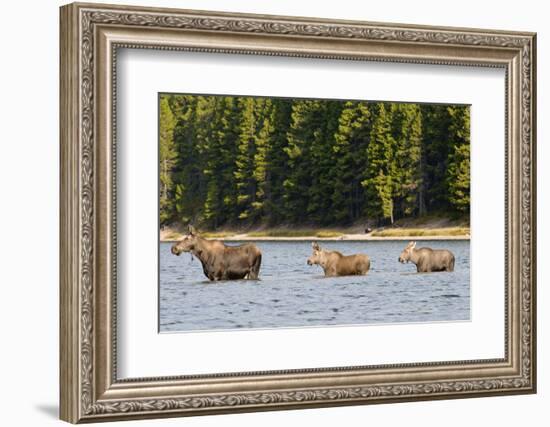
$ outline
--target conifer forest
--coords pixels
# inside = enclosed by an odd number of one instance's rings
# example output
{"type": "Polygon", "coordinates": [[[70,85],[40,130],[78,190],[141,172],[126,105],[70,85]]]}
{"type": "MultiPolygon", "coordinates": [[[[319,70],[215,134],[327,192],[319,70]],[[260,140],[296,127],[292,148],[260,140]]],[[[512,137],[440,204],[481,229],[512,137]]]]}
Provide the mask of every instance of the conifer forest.
{"type": "Polygon", "coordinates": [[[447,218],[468,217],[470,204],[470,107],[465,105],[380,102],[346,100],[164,94],[159,94],[159,201],[161,226],[192,223],[205,229],[293,226],[344,226],[355,224],[389,225],[400,219],[434,215],[447,218]]]}

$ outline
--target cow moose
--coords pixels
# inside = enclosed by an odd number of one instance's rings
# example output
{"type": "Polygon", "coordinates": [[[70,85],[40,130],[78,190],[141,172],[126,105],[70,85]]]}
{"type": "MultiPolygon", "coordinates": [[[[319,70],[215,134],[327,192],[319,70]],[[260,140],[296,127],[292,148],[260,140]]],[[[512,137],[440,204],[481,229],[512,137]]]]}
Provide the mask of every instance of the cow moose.
{"type": "Polygon", "coordinates": [[[325,276],[328,277],[352,275],[366,275],[370,268],[370,260],[368,256],[364,254],[358,254],[346,256],[337,251],[329,251],[321,249],[318,243],[314,242],[312,243],[313,255],[307,259],[307,264],[310,265],[318,264],[323,268],[325,276]]]}
{"type": "Polygon", "coordinates": [[[173,245],[171,249],[172,254],[179,256],[182,252],[189,252],[200,260],[205,276],[212,281],[227,280],[250,279],[258,279],[262,256],[261,251],[253,243],[248,243],[237,246],[227,246],[222,241],[216,240],[208,240],[200,236],[193,226],[189,226],[187,234],[178,242],[173,245]]]}
{"type": "Polygon", "coordinates": [[[451,251],[444,249],[432,249],[427,247],[416,249],[416,242],[409,242],[409,243],[399,256],[398,261],[402,263],[411,262],[415,264],[417,268],[417,272],[438,272],[443,271],[450,272],[454,272],[455,257],[451,251]]]}

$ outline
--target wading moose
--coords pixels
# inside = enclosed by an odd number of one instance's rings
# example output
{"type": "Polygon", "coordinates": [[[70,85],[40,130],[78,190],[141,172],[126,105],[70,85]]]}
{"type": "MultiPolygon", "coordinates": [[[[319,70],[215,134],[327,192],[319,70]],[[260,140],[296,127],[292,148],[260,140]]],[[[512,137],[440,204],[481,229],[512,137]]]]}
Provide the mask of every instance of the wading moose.
{"type": "Polygon", "coordinates": [[[437,272],[441,271],[452,272],[454,271],[455,258],[452,252],[445,249],[439,250],[441,249],[422,248],[416,249],[416,242],[410,242],[402,252],[398,259],[399,262],[403,263],[411,261],[417,266],[417,272],[437,272]]]}
{"type": "Polygon", "coordinates": [[[190,252],[199,259],[202,265],[205,276],[212,281],[225,280],[250,279],[258,279],[262,256],[261,252],[254,244],[248,243],[237,246],[228,246],[218,240],[207,240],[201,237],[192,226],[189,226],[188,232],[182,240],[174,244],[171,249],[172,254],[179,256],[182,252],[190,252]]]}
{"type": "Polygon", "coordinates": [[[366,275],[370,267],[370,260],[368,256],[363,254],[359,254],[346,256],[337,251],[329,251],[321,249],[317,242],[313,242],[312,245],[313,252],[312,256],[308,258],[307,263],[309,265],[319,264],[323,268],[325,276],[330,277],[335,276],[358,275],[366,275]]]}

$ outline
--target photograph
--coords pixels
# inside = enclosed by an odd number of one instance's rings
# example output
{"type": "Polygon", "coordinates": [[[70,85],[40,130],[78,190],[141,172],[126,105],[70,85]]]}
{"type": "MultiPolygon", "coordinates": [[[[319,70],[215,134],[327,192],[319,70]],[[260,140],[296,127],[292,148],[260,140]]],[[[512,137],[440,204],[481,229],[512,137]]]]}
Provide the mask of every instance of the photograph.
{"type": "MultiPolygon", "coordinates": [[[[272,418],[268,411],[316,414],[319,408],[365,405],[377,421],[413,419],[402,411],[419,408],[433,412],[440,425],[470,398],[535,394],[538,386],[539,311],[537,248],[541,243],[538,220],[537,121],[537,69],[545,60],[538,55],[537,21],[502,7],[501,22],[495,22],[494,4],[473,14],[461,7],[451,16],[431,7],[386,7],[385,13],[357,5],[291,8],[251,7],[201,5],[191,9],[163,6],[78,3],[63,5],[54,15],[30,14],[60,28],[53,48],[33,50],[59,68],[59,84],[39,83],[41,89],[57,92],[59,121],[48,116],[55,108],[41,108],[36,127],[44,135],[53,124],[59,135],[58,160],[59,219],[54,226],[39,226],[37,230],[58,232],[58,261],[48,262],[59,274],[58,305],[35,298],[46,311],[58,306],[54,336],[59,348],[38,365],[59,376],[49,388],[58,394],[59,418],[70,423],[121,421],[211,415],[263,417],[272,418]]],[[[508,420],[536,421],[542,407],[539,393],[528,411],[502,411],[494,398],[477,407],[508,420]]],[[[44,219],[41,201],[22,192],[34,220],[6,224],[33,224],[44,219]]],[[[18,278],[29,269],[28,241],[20,238],[18,278]]],[[[12,319],[21,319],[20,298],[11,298],[12,319]]],[[[18,101],[52,99],[46,96],[20,97],[20,85],[14,85],[18,101]]],[[[51,319],[39,306],[30,311],[51,319]]],[[[46,323],[31,321],[28,332],[46,323]]],[[[476,411],[457,411],[474,418],[476,411]]],[[[457,425],[473,421],[458,417],[457,425]]],[[[43,31],[46,40],[56,31],[43,31]]],[[[52,171],[52,162],[39,158],[52,171]]],[[[29,410],[16,407],[15,415],[29,410]]]]}
{"type": "Polygon", "coordinates": [[[200,94],[158,93],[159,226],[159,333],[246,329],[293,328],[470,320],[470,105],[411,103],[371,100],[316,99],[200,94]]]}

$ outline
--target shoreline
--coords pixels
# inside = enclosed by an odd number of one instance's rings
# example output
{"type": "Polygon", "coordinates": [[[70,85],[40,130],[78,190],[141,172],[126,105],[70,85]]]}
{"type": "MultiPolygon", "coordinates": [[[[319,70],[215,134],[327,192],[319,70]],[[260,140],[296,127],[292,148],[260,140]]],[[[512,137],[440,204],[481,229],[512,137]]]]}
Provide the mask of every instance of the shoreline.
{"type": "MultiPolygon", "coordinates": [[[[471,235],[445,235],[423,236],[371,236],[367,234],[344,234],[340,236],[332,237],[302,236],[292,237],[256,236],[250,236],[246,234],[236,234],[236,235],[224,237],[204,237],[208,240],[217,240],[230,242],[249,241],[404,241],[455,240],[471,240],[471,235]]],[[[159,242],[175,242],[181,239],[183,236],[176,238],[161,238],[159,242]]]]}

